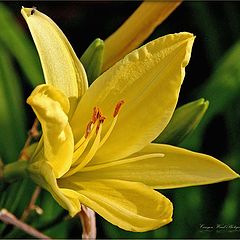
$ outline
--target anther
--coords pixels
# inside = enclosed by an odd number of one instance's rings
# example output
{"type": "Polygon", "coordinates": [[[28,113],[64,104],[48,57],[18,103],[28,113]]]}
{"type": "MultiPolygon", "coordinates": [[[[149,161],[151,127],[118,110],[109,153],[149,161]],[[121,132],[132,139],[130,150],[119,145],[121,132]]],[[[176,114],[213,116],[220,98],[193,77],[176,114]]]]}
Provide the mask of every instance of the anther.
{"type": "Polygon", "coordinates": [[[102,115],[99,116],[99,121],[96,128],[96,134],[98,133],[101,123],[102,125],[105,120],[107,118],[102,115]]]}
{"type": "Polygon", "coordinates": [[[98,112],[97,119],[101,119],[99,118],[103,117],[103,115],[99,108],[98,107],[98,112]]]}
{"type": "Polygon", "coordinates": [[[113,115],[113,117],[116,117],[117,116],[122,105],[124,104],[124,100],[120,100],[122,101],[119,101],[116,105],[113,115]]]}
{"type": "Polygon", "coordinates": [[[93,121],[90,121],[87,125],[85,134],[85,138],[87,138],[90,133],[92,129],[93,121]]]}
{"type": "Polygon", "coordinates": [[[103,123],[105,121],[106,117],[102,116],[100,116],[99,121],[101,123],[103,123]]]}
{"type": "Polygon", "coordinates": [[[92,118],[92,122],[95,123],[97,121],[99,112],[99,108],[95,107],[94,106],[92,118]]]}

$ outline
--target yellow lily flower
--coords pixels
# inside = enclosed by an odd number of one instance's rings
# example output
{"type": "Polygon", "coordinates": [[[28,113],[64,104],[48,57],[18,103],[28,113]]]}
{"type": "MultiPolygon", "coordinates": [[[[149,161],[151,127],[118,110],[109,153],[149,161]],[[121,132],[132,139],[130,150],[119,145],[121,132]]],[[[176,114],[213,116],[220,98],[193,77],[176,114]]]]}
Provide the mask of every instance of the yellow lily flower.
{"type": "Polygon", "coordinates": [[[47,83],[36,87],[27,101],[32,107],[42,126],[43,135],[30,161],[29,172],[35,182],[49,191],[59,204],[73,216],[81,210],[81,204],[88,206],[110,222],[126,230],[135,231],[146,231],[158,228],[172,221],[173,206],[169,199],[153,189],[161,189],[182,187],[214,183],[233,179],[239,176],[225,164],[210,156],[167,145],[151,143],[163,130],[169,122],[176,106],[180,89],[185,73],[185,68],[189,61],[194,40],[194,35],[187,33],[171,34],[157,39],[132,52],[104,73],[88,88],[84,70],[63,33],[50,18],[34,9],[23,8],[22,12],[31,32],[41,59],[43,70],[47,83]]]}

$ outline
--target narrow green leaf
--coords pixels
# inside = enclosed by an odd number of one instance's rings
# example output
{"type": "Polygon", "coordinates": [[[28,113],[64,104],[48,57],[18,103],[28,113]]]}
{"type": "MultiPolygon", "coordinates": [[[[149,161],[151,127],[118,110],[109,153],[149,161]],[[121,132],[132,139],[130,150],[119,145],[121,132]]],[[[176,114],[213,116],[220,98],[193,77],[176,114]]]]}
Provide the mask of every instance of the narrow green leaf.
{"type": "MultiPolygon", "coordinates": [[[[1,100],[0,109],[0,127],[2,130],[0,136],[0,153],[5,163],[9,162],[16,161],[20,151],[24,143],[26,135],[25,116],[23,100],[22,89],[18,78],[14,68],[13,68],[11,59],[8,52],[0,45],[0,96],[1,100]]],[[[14,213],[16,209],[19,211],[24,208],[21,207],[24,202],[25,204],[26,194],[26,189],[29,193],[29,187],[26,188],[24,181],[21,181],[10,185],[5,189],[4,193],[0,195],[1,207],[7,208],[10,211],[14,213]],[[24,199],[22,198],[24,194],[24,199]]],[[[2,224],[0,227],[0,233],[5,229],[6,225],[2,224]]]]}
{"type": "Polygon", "coordinates": [[[93,83],[93,82],[100,74],[102,69],[103,59],[104,45],[104,41],[98,38],[94,40],[84,53],[80,59],[86,71],[88,79],[89,85],[93,83]]]}
{"type": "MultiPolygon", "coordinates": [[[[26,77],[30,84],[34,87],[44,81],[40,63],[36,50],[35,50],[32,42],[27,38],[25,33],[20,27],[6,6],[2,3],[0,3],[0,43],[4,45],[12,54],[16,59],[18,63],[22,69],[26,77]]],[[[19,11],[20,14],[20,8],[19,11]]]]}
{"type": "MultiPolygon", "coordinates": [[[[9,189],[7,191],[7,195],[6,200],[3,206],[5,208],[19,218],[20,218],[23,212],[28,206],[32,196],[35,185],[29,178],[26,178],[19,181],[13,183],[9,185],[9,189]]],[[[4,237],[5,238],[16,238],[20,236],[18,235],[14,235],[18,230],[17,228],[13,228],[12,231],[8,232],[4,237]]],[[[0,227],[0,235],[1,237],[1,232],[4,230],[7,225],[5,225],[0,227]]]]}
{"type": "Polygon", "coordinates": [[[5,130],[1,131],[0,140],[0,154],[4,162],[15,161],[24,143],[26,135],[26,128],[25,121],[26,121],[24,109],[22,89],[20,85],[20,81],[17,76],[14,69],[9,55],[4,48],[0,47],[0,97],[1,101],[0,108],[0,128],[5,130]]]}
{"type": "MultiPolygon", "coordinates": [[[[20,193],[23,188],[21,185],[22,181],[18,182],[14,182],[16,183],[9,185],[8,190],[6,193],[6,195],[3,203],[1,207],[6,209],[11,212],[16,208],[16,205],[14,204],[15,200],[19,200],[20,194],[15,194],[19,192],[19,187],[20,189],[20,193]]],[[[0,226],[0,236],[1,236],[3,231],[6,227],[8,225],[4,224],[0,226]]]]}
{"type": "Polygon", "coordinates": [[[205,113],[208,107],[208,102],[203,99],[199,99],[199,100],[194,101],[184,105],[178,108],[174,113],[172,118],[167,126],[164,130],[155,141],[155,142],[160,143],[165,143],[170,144],[177,145],[185,139],[198,125],[205,113]]]}

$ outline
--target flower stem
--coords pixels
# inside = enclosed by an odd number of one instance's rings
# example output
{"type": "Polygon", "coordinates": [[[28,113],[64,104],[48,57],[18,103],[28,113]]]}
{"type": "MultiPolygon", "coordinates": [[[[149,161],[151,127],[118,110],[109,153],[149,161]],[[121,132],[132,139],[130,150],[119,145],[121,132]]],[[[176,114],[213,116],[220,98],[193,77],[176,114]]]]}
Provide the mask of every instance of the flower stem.
{"type": "Polygon", "coordinates": [[[24,160],[20,160],[22,161],[18,161],[5,165],[3,168],[3,173],[1,177],[2,177],[5,182],[11,182],[20,178],[23,178],[27,176],[27,171],[28,161],[24,160]]]}

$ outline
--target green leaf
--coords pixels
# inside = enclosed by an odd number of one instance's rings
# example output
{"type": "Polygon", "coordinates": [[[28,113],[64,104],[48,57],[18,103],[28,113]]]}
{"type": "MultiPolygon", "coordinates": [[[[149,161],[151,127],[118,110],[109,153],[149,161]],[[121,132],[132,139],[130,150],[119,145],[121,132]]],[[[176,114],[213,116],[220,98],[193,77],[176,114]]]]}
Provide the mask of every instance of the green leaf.
{"type": "Polygon", "coordinates": [[[208,107],[209,103],[203,99],[199,99],[199,100],[194,101],[184,105],[178,108],[174,113],[169,123],[162,133],[161,133],[155,141],[155,142],[160,143],[165,143],[170,144],[177,145],[181,142],[197,127],[204,115],[208,107]]]}
{"type": "Polygon", "coordinates": [[[0,97],[1,101],[0,108],[0,129],[4,129],[4,131],[1,131],[0,140],[0,154],[4,162],[9,162],[14,161],[17,159],[19,152],[23,146],[25,140],[26,134],[26,124],[25,126],[26,118],[24,109],[22,89],[20,85],[20,81],[18,78],[14,68],[13,68],[11,59],[8,53],[5,49],[0,46],[0,97]]]}
{"type": "MultiPolygon", "coordinates": [[[[25,33],[20,27],[6,6],[2,3],[0,3],[0,43],[4,45],[12,54],[16,59],[31,86],[33,87],[44,82],[43,76],[39,59],[36,51],[34,47],[32,42],[27,38],[25,33]]],[[[20,14],[20,8],[19,11],[20,14]]]]}
{"type": "MultiPolygon", "coordinates": [[[[9,187],[6,192],[7,196],[6,196],[4,204],[1,207],[5,208],[19,218],[20,218],[23,212],[28,206],[32,196],[35,185],[29,178],[27,178],[13,183],[9,185],[9,187]]],[[[5,235],[4,234],[4,238],[18,238],[20,234],[16,235],[14,234],[21,232],[19,229],[15,228],[14,227],[13,229],[5,235]]],[[[4,225],[0,227],[0,236],[1,238],[1,234],[7,225],[4,225]]]]}
{"type": "Polygon", "coordinates": [[[104,41],[98,38],[94,40],[84,53],[80,59],[86,71],[88,79],[89,85],[92,84],[95,79],[100,75],[102,68],[103,61],[104,45],[104,41]]]}

